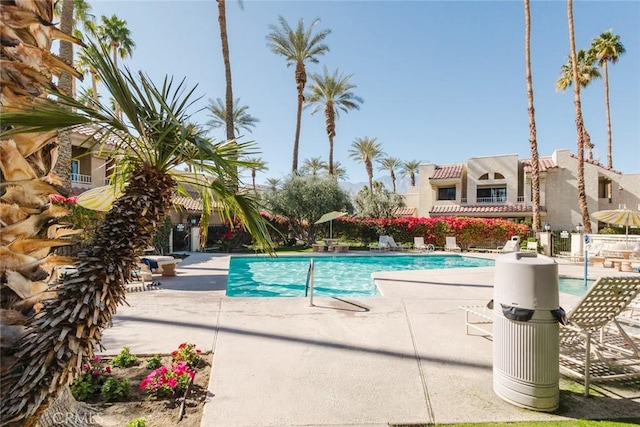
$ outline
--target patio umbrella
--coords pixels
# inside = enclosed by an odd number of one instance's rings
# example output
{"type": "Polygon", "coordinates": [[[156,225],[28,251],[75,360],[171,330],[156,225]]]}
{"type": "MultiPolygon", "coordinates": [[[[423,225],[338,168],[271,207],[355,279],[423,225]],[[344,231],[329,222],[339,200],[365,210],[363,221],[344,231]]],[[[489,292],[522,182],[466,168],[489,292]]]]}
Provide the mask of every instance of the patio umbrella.
{"type": "Polygon", "coordinates": [[[107,211],[111,208],[113,201],[122,195],[122,190],[113,186],[108,185],[91,189],[80,194],[77,198],[76,203],[88,209],[99,211],[107,211]]]}
{"type": "Polygon", "coordinates": [[[330,239],[332,239],[332,221],[335,219],[339,218],[348,214],[347,212],[333,211],[325,214],[320,217],[321,218],[314,223],[318,224],[326,222],[330,222],[330,239]]]}
{"type": "Polygon", "coordinates": [[[629,226],[635,226],[640,227],[640,211],[635,211],[628,209],[618,209],[614,210],[607,210],[597,211],[591,214],[592,217],[602,222],[615,225],[624,226],[626,230],[626,242],[628,247],[628,232],[629,226]]]}

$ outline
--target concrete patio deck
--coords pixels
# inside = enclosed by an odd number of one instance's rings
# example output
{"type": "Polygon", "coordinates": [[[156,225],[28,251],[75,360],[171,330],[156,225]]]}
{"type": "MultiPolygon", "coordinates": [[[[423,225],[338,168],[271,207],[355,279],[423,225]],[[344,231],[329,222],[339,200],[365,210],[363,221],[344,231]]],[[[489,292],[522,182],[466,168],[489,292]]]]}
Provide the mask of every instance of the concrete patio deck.
{"type": "MultiPolygon", "coordinates": [[[[213,353],[212,372],[209,387],[210,397],[205,406],[202,426],[254,427],[267,426],[382,426],[398,424],[585,419],[640,417],[640,385],[624,388],[600,385],[593,387],[601,394],[587,398],[582,396],[582,387],[562,378],[560,408],[551,414],[522,409],[505,402],[492,392],[492,341],[479,336],[465,335],[464,314],[457,306],[483,304],[492,298],[493,267],[377,273],[373,275],[383,296],[366,298],[315,298],[313,308],[305,298],[229,298],[225,296],[229,257],[218,254],[191,253],[178,267],[176,277],[161,277],[161,289],[127,294],[128,305],[119,308],[112,327],[104,333],[105,354],[116,354],[124,345],[137,354],[169,353],[185,340],[213,353]]],[[[582,277],[583,266],[559,262],[560,275],[582,277]]],[[[611,268],[589,267],[589,277],[634,274],[618,272],[611,268]]],[[[561,293],[561,306],[567,309],[577,302],[577,297],[561,293]]],[[[492,255],[470,254],[474,256],[496,257],[492,255]]]]}

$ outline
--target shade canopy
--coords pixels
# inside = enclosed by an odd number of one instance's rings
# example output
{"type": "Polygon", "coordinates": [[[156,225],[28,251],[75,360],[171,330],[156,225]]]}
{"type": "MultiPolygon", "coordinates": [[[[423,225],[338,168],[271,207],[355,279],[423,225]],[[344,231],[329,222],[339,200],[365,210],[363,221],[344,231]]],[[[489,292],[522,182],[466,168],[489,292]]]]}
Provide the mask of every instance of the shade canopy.
{"type": "Polygon", "coordinates": [[[347,212],[333,211],[325,214],[321,216],[319,220],[316,221],[315,224],[318,224],[334,220],[335,219],[339,218],[348,214],[347,212]]]}
{"type": "Polygon", "coordinates": [[[611,224],[628,227],[631,226],[636,226],[640,227],[640,211],[635,211],[628,209],[617,209],[615,210],[603,210],[594,212],[591,216],[599,221],[611,224]]]}
{"type": "Polygon", "coordinates": [[[625,227],[627,247],[628,245],[628,227],[633,226],[640,227],[640,211],[636,211],[628,209],[617,209],[615,210],[607,210],[597,211],[591,214],[592,217],[602,222],[625,227]]]}
{"type": "Polygon", "coordinates": [[[111,208],[114,201],[123,194],[121,189],[108,185],[91,189],[80,194],[77,198],[76,203],[79,205],[91,210],[100,211],[107,211],[111,208]]]}

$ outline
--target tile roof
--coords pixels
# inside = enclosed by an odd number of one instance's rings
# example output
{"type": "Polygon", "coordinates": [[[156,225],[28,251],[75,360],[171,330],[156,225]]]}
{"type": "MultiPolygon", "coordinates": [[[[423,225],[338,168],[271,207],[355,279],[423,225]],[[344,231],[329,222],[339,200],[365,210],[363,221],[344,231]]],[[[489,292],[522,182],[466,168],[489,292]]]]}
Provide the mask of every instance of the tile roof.
{"type": "Polygon", "coordinates": [[[174,196],[172,200],[173,204],[176,205],[182,206],[185,210],[190,211],[197,212],[197,211],[201,212],[203,209],[203,205],[201,200],[197,198],[193,199],[189,197],[183,196],[174,196]]]}
{"type": "MultiPolygon", "coordinates": [[[[584,157],[584,161],[585,163],[589,163],[599,167],[603,169],[605,169],[618,174],[622,174],[623,173],[619,171],[608,167],[596,160],[590,159],[586,157],[584,157]]],[[[573,154],[570,154],[571,157],[576,159],[577,161],[577,155],[573,154]]]]}
{"type": "Polygon", "coordinates": [[[397,217],[412,217],[416,216],[416,210],[418,210],[414,207],[401,207],[397,208],[393,211],[392,216],[397,217]]]}
{"type": "MultiPolygon", "coordinates": [[[[540,157],[538,162],[539,164],[539,172],[545,172],[549,169],[557,168],[557,166],[550,157],[540,157]]],[[[522,161],[525,173],[532,173],[531,159],[526,159],[522,161]]]]}
{"type": "MultiPolygon", "coordinates": [[[[95,126],[91,125],[78,125],[73,128],[73,132],[79,134],[84,135],[88,137],[95,137],[99,138],[103,135],[104,131],[99,129],[95,126]]],[[[122,139],[113,133],[109,133],[104,141],[99,142],[115,146],[118,146],[122,144],[122,139]]]]}
{"type": "MultiPolygon", "coordinates": [[[[523,213],[532,212],[532,206],[520,205],[433,205],[428,213],[433,214],[442,215],[465,214],[478,214],[501,213],[523,213]]],[[[541,211],[546,211],[545,207],[541,207],[541,211]]]]}
{"type": "Polygon", "coordinates": [[[436,166],[435,169],[429,178],[430,179],[444,179],[459,178],[462,176],[463,164],[454,164],[452,165],[440,166],[436,166]]]}

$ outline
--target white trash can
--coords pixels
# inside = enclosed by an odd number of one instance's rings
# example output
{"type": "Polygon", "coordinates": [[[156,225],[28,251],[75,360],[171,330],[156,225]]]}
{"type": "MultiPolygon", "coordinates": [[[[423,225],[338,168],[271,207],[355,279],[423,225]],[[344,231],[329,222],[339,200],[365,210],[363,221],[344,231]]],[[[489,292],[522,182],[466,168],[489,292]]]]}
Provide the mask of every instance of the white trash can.
{"type": "Polygon", "coordinates": [[[494,285],[493,368],[493,388],[495,393],[504,400],[517,406],[540,411],[554,411],[559,405],[559,320],[564,316],[564,312],[559,306],[559,288],[558,265],[552,258],[531,252],[514,252],[502,255],[496,259],[494,285]]]}

